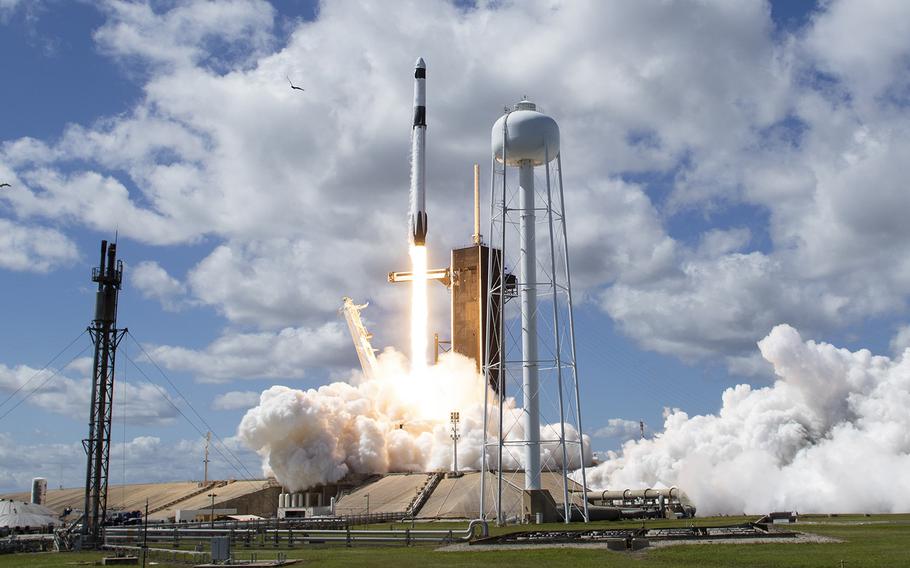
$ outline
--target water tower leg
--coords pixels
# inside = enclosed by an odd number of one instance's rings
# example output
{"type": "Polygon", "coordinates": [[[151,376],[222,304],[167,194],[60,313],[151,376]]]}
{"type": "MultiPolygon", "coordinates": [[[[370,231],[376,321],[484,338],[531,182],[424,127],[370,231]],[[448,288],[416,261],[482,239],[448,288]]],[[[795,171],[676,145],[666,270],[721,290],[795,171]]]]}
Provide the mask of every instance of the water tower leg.
{"type": "Polygon", "coordinates": [[[525,458],[525,490],[540,490],[540,442],[539,387],[537,345],[537,277],[536,265],[534,168],[530,161],[522,162],[519,171],[520,199],[520,245],[521,249],[520,274],[521,282],[520,291],[522,330],[524,427],[527,442],[525,458]]]}

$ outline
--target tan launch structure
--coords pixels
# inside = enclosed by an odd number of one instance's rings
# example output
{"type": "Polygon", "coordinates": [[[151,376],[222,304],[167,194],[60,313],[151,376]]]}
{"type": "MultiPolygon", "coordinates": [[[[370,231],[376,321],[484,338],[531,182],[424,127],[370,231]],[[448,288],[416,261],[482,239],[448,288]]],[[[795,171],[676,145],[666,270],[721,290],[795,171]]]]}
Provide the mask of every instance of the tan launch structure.
{"type": "MultiPolygon", "coordinates": [[[[215,509],[234,508],[239,513],[273,517],[276,507],[277,497],[282,488],[274,479],[232,480],[211,481],[203,483],[193,481],[183,482],[113,485],[109,486],[109,511],[125,511],[144,510],[148,499],[150,520],[158,521],[173,520],[178,510],[193,510],[210,508],[212,504],[211,493],[216,493],[215,509]]],[[[82,505],[83,488],[48,490],[46,506],[61,515],[67,509],[78,511],[82,505]]],[[[28,500],[28,493],[14,493],[0,496],[7,499],[28,500]]]]}

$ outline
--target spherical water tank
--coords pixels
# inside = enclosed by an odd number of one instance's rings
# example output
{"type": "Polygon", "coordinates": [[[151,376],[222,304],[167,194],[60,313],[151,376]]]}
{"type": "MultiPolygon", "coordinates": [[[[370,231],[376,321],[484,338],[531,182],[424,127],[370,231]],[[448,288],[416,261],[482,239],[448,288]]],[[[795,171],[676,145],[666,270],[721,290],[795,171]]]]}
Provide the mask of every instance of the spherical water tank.
{"type": "Polygon", "coordinates": [[[504,121],[508,129],[505,138],[507,166],[519,166],[523,162],[529,161],[536,167],[557,156],[559,152],[559,127],[554,119],[538,111],[535,104],[525,99],[515,105],[515,110],[499,118],[494,124],[491,135],[492,150],[497,161],[502,162],[503,144],[504,140],[503,127],[504,121]]]}

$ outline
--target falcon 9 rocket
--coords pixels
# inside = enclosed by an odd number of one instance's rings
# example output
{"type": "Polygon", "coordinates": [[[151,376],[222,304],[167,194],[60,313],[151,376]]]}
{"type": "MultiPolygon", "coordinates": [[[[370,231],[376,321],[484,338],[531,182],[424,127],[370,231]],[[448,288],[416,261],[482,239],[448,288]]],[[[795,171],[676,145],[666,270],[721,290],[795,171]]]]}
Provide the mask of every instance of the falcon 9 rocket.
{"type": "Polygon", "coordinates": [[[426,74],[426,64],[422,57],[418,59],[415,65],[414,98],[414,112],[412,130],[410,207],[409,214],[409,237],[412,243],[417,246],[424,246],[427,232],[427,219],[425,193],[426,189],[425,167],[426,163],[425,155],[426,115],[426,92],[425,88],[426,74]]]}

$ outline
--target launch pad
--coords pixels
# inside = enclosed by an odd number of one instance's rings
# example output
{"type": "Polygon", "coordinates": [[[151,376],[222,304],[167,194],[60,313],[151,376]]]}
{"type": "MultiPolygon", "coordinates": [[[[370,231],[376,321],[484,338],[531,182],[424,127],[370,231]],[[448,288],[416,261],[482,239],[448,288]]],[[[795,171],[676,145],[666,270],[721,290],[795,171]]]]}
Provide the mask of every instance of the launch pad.
{"type": "MultiPolygon", "coordinates": [[[[497,523],[505,522],[504,487],[519,487],[509,470],[522,472],[522,520],[590,520],[587,498],[575,505],[570,498],[569,469],[580,469],[581,491],[586,492],[586,458],[581,416],[561,160],[559,126],[525,97],[496,121],[491,132],[490,244],[484,243],[480,233],[479,165],[474,164],[474,231],[471,246],[453,249],[448,268],[428,269],[426,239],[426,63],[420,57],[415,71],[412,137],[409,238],[412,271],[389,272],[389,283],[411,283],[411,377],[421,377],[427,365],[427,281],[436,279],[450,290],[450,339],[441,341],[436,333],[433,361],[437,361],[442,344],[473,361],[475,372],[484,376],[480,465],[479,518],[495,517],[497,523]],[[552,491],[541,486],[541,474],[557,471],[563,476],[561,512],[557,513],[552,491]],[[535,178],[542,175],[545,180],[540,191],[535,188],[535,178]],[[541,233],[541,251],[537,249],[537,231],[541,233]],[[487,473],[495,477],[494,483],[486,483],[487,473]],[[515,179],[507,173],[518,171],[515,179]]],[[[362,356],[366,331],[357,327],[346,300],[346,315],[361,362],[373,355],[362,356]]],[[[451,437],[456,443],[459,435],[454,424],[451,437]]],[[[453,464],[457,464],[457,446],[453,445],[453,464]]],[[[371,365],[364,365],[364,375],[371,376],[371,365]]]]}

